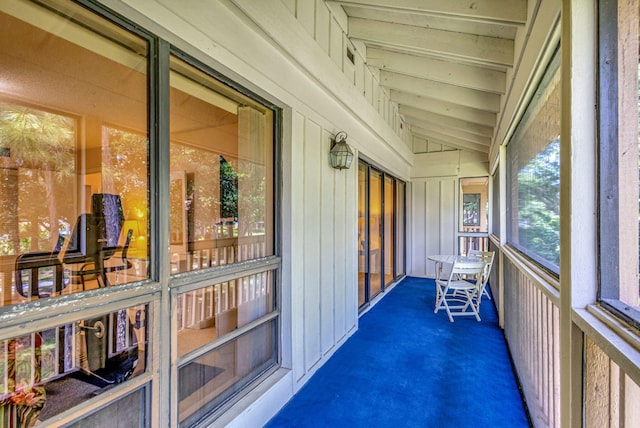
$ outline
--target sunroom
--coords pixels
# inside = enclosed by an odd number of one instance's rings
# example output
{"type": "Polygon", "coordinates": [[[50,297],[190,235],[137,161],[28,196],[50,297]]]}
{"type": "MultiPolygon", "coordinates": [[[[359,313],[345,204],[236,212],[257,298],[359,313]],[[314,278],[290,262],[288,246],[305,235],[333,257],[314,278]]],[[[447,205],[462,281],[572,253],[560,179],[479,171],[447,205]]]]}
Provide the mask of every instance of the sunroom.
{"type": "Polygon", "coordinates": [[[472,249],[496,254],[488,285],[534,426],[640,426],[640,348],[638,188],[639,1],[531,0],[426,1],[240,0],[177,2],[169,0],[10,0],[0,3],[0,204],[0,426],[264,426],[358,329],[358,319],[406,277],[435,277],[431,254],[466,255],[472,249]],[[345,142],[353,155],[350,168],[332,166],[330,151],[345,142]]]}

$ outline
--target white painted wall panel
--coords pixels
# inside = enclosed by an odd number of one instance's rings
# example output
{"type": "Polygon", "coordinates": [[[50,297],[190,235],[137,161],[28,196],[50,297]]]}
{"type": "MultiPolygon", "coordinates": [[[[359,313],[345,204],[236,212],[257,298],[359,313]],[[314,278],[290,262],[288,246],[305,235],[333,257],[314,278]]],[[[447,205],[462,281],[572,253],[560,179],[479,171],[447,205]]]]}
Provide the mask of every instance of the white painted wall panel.
{"type": "Polygon", "coordinates": [[[333,201],[335,209],[332,215],[333,219],[333,230],[327,232],[333,234],[333,252],[331,256],[334,268],[333,273],[333,293],[334,298],[333,305],[333,336],[336,342],[342,338],[348,330],[347,323],[347,312],[348,290],[353,283],[347,281],[347,267],[345,253],[349,251],[345,241],[348,239],[345,219],[348,218],[346,201],[347,197],[347,193],[346,186],[348,174],[341,171],[337,171],[333,176],[333,201]]]}
{"type": "Polygon", "coordinates": [[[349,194],[346,185],[350,174],[346,171],[337,171],[334,175],[334,210],[332,214],[333,224],[333,231],[326,232],[333,234],[334,247],[332,250],[332,257],[334,268],[334,276],[333,280],[334,294],[333,310],[334,324],[334,337],[336,342],[344,338],[350,327],[347,323],[347,314],[352,306],[348,304],[349,300],[350,291],[357,282],[346,281],[349,276],[348,272],[352,268],[347,263],[347,254],[351,252],[349,243],[350,235],[347,234],[347,224],[344,220],[349,218],[347,214],[348,210],[346,204],[347,198],[352,198],[354,194],[349,194]]]}
{"type": "MultiPolygon", "coordinates": [[[[304,284],[304,241],[300,239],[294,239],[295,236],[304,236],[304,182],[299,178],[304,172],[305,123],[305,117],[295,111],[292,116],[292,139],[290,147],[291,157],[291,197],[290,234],[291,238],[290,245],[291,251],[290,258],[291,284],[304,284]]],[[[290,287],[291,299],[291,350],[292,366],[296,380],[303,376],[305,372],[304,361],[304,331],[303,324],[296,321],[304,318],[304,307],[300,303],[304,301],[304,288],[300,286],[290,287]]]]}
{"type": "Polygon", "coordinates": [[[319,360],[321,356],[320,333],[320,278],[321,272],[320,259],[321,225],[321,202],[319,196],[321,177],[321,139],[322,131],[319,125],[307,119],[305,130],[304,179],[304,251],[304,282],[302,286],[304,290],[304,318],[293,322],[304,322],[304,361],[306,370],[312,368],[319,360]]]}
{"type": "Polygon", "coordinates": [[[359,92],[364,96],[365,86],[364,88],[365,83],[364,79],[365,71],[365,64],[363,59],[360,55],[356,54],[354,60],[355,58],[355,85],[359,92]]]}
{"type": "Polygon", "coordinates": [[[413,182],[411,195],[412,203],[412,219],[414,219],[411,225],[412,246],[410,251],[413,269],[410,271],[412,275],[422,276],[426,275],[425,265],[422,259],[426,251],[426,247],[427,223],[423,220],[426,216],[426,181],[413,182]]]}
{"type": "Polygon", "coordinates": [[[311,0],[298,0],[297,5],[296,16],[299,22],[304,29],[311,37],[315,37],[315,1],[311,0]]]}
{"type": "MultiPolygon", "coordinates": [[[[358,201],[357,197],[358,173],[357,163],[348,170],[343,171],[346,180],[345,205],[346,209],[345,222],[345,231],[344,240],[341,246],[344,248],[344,254],[346,269],[346,282],[341,286],[345,287],[346,298],[347,332],[352,333],[356,329],[358,322],[358,311],[351,308],[358,308],[358,275],[357,262],[358,246],[357,242],[358,230],[358,201]]],[[[341,256],[337,252],[336,257],[341,256]]]]}
{"type": "Polygon", "coordinates": [[[380,114],[380,89],[378,85],[376,80],[372,80],[372,104],[375,110],[380,114]]]}
{"type": "Polygon", "coordinates": [[[330,57],[337,66],[342,70],[343,58],[343,33],[341,28],[336,19],[332,18],[331,22],[330,37],[330,57]]]}
{"type": "Polygon", "coordinates": [[[372,84],[373,86],[372,80],[373,80],[371,72],[369,68],[365,66],[364,83],[364,92],[365,98],[369,103],[373,105],[373,93],[372,84]]]}
{"type": "Polygon", "coordinates": [[[457,178],[440,179],[440,198],[439,202],[440,212],[440,254],[457,254],[456,234],[457,230],[457,178]]]}
{"type": "Polygon", "coordinates": [[[329,50],[330,38],[331,20],[331,16],[328,9],[323,1],[318,1],[316,4],[316,12],[315,35],[315,39],[318,44],[327,55],[329,55],[330,49],[329,50]]]}
{"type": "Polygon", "coordinates": [[[428,255],[433,254],[443,254],[440,247],[441,237],[440,223],[441,223],[443,214],[439,205],[441,198],[441,184],[439,180],[429,180],[425,182],[426,189],[425,200],[420,202],[425,203],[425,215],[422,220],[426,223],[425,227],[427,232],[424,237],[425,241],[424,245],[425,251],[417,255],[416,259],[419,260],[414,267],[420,267],[420,271],[425,273],[428,277],[434,277],[434,264],[427,260],[428,255]]]}
{"type": "Polygon", "coordinates": [[[320,155],[316,160],[321,166],[321,185],[319,196],[321,203],[321,236],[320,240],[321,280],[320,287],[321,329],[320,334],[322,355],[326,354],[335,344],[334,337],[334,254],[337,252],[335,248],[333,231],[335,226],[334,212],[337,208],[334,202],[334,171],[328,160],[328,153],[330,149],[330,134],[324,130],[322,137],[320,155]]]}
{"type": "Polygon", "coordinates": [[[293,15],[295,15],[296,9],[296,0],[281,0],[282,2],[285,6],[291,13],[293,15]]]}
{"type": "Polygon", "coordinates": [[[456,254],[456,204],[457,198],[456,193],[457,177],[441,177],[439,178],[421,179],[415,180],[412,184],[411,200],[412,212],[410,223],[411,234],[410,249],[412,263],[408,270],[411,275],[433,277],[435,276],[434,264],[426,259],[431,254],[456,254]]]}

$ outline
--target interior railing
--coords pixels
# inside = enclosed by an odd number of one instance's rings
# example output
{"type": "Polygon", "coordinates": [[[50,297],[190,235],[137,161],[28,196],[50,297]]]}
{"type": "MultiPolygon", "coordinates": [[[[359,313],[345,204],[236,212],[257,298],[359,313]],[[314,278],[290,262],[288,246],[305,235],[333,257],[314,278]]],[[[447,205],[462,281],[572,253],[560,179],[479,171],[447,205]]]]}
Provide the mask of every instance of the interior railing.
{"type": "Polygon", "coordinates": [[[470,250],[488,251],[489,239],[488,233],[484,232],[459,232],[458,235],[458,241],[459,254],[464,256],[468,254],[470,250]]]}

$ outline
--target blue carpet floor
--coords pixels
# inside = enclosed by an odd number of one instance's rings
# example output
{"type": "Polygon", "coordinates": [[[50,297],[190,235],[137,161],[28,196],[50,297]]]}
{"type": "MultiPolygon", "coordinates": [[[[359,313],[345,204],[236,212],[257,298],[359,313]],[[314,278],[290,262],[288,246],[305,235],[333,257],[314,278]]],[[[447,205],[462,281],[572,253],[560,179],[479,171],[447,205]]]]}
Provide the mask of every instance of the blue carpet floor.
{"type": "Polygon", "coordinates": [[[481,309],[482,323],[471,317],[456,318],[454,323],[450,323],[444,310],[434,315],[435,285],[433,280],[409,277],[400,282],[386,297],[360,318],[358,331],[331,357],[290,401],[266,426],[270,428],[291,427],[366,427],[370,428],[441,427],[529,427],[528,421],[512,368],[503,334],[499,327],[495,309],[491,301],[484,300],[481,309]]]}

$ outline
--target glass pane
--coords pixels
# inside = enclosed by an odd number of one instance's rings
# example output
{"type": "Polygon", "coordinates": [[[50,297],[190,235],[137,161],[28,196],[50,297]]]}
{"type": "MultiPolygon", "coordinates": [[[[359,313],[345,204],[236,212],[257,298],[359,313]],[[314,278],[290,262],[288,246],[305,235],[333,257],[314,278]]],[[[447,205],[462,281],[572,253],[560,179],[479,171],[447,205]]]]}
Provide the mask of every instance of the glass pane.
{"type": "Polygon", "coordinates": [[[147,278],[148,169],[147,165],[148,115],[147,98],[147,43],[120,28],[94,16],[79,6],[64,1],[64,12],[74,15],[72,21],[63,15],[27,2],[3,2],[0,6],[0,38],[13,42],[0,44],[3,63],[0,69],[0,205],[0,262],[4,267],[0,273],[1,306],[100,287],[122,284],[147,278]]]}
{"type": "Polygon", "coordinates": [[[102,427],[119,428],[128,428],[149,426],[143,422],[146,420],[145,393],[145,389],[141,388],[115,401],[104,408],[92,414],[83,417],[79,421],[66,426],[70,428],[102,427]]]}
{"type": "Polygon", "coordinates": [[[178,375],[179,421],[181,426],[188,426],[216,408],[242,389],[264,372],[277,364],[277,353],[275,348],[276,338],[276,321],[272,320],[255,328],[237,339],[179,368],[178,375]]]}
{"type": "Polygon", "coordinates": [[[362,306],[366,301],[367,295],[366,296],[365,284],[367,272],[367,242],[366,220],[367,176],[367,166],[359,161],[358,180],[358,255],[358,306],[362,306]]]}
{"type": "Polygon", "coordinates": [[[171,273],[177,273],[274,255],[273,184],[273,112],[176,58],[172,58],[171,65],[170,119],[171,141],[170,153],[171,185],[170,237],[171,273]]]}
{"type": "Polygon", "coordinates": [[[396,190],[396,236],[396,274],[399,276],[405,274],[405,198],[405,183],[397,181],[396,190]]]}
{"type": "MultiPolygon", "coordinates": [[[[107,391],[112,387],[144,372],[146,368],[145,351],[147,339],[146,322],[148,310],[146,306],[137,306],[71,324],[60,325],[47,330],[0,341],[0,405],[4,410],[19,411],[28,409],[40,421],[44,421],[79,404],[84,404],[93,397],[107,391]]],[[[140,402],[135,405],[136,413],[140,413],[140,402]]]]}
{"type": "Polygon", "coordinates": [[[381,291],[382,281],[381,275],[382,271],[382,265],[381,250],[382,238],[381,234],[382,222],[382,175],[376,171],[370,170],[369,213],[369,279],[370,287],[369,298],[371,298],[381,291]]]}
{"type": "Polygon", "coordinates": [[[385,175],[384,184],[384,267],[384,285],[388,284],[394,280],[394,267],[395,245],[395,241],[394,237],[395,233],[394,228],[395,223],[394,220],[395,213],[394,208],[394,179],[385,175]]]}
{"type": "Polygon", "coordinates": [[[560,221],[559,215],[560,175],[560,77],[559,55],[555,56],[507,147],[507,238],[509,242],[543,265],[557,272],[560,258],[559,231],[560,221]]]}
{"type": "Polygon", "coordinates": [[[497,236],[500,236],[500,178],[500,174],[498,169],[493,177],[493,183],[492,188],[493,192],[492,197],[492,208],[492,233],[497,236]]]}
{"type": "Polygon", "coordinates": [[[274,272],[269,271],[248,276],[235,280],[209,286],[196,290],[183,293],[178,296],[178,351],[180,356],[187,354],[237,328],[245,325],[275,310],[274,283],[274,272]]]}
{"type": "Polygon", "coordinates": [[[460,178],[460,185],[462,201],[462,205],[460,210],[462,225],[461,231],[466,232],[488,232],[488,177],[478,177],[476,178],[460,178]]]}

